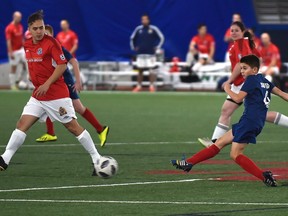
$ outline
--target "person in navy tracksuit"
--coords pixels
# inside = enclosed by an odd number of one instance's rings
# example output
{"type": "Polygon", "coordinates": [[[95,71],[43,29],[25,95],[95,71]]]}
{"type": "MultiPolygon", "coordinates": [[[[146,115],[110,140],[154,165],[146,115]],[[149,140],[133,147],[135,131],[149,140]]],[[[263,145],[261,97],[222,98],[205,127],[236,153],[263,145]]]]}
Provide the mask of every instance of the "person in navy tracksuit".
{"type": "Polygon", "coordinates": [[[150,72],[150,91],[153,92],[155,91],[154,85],[155,77],[151,70],[156,68],[156,59],[155,52],[160,49],[164,42],[164,37],[159,28],[153,25],[150,25],[150,20],[148,15],[144,14],[141,18],[142,25],[137,26],[133,32],[130,38],[130,43],[131,49],[135,51],[137,55],[136,61],[137,67],[139,70],[138,79],[137,77],[138,85],[132,90],[135,92],[142,90],[143,71],[148,69],[150,72]]]}

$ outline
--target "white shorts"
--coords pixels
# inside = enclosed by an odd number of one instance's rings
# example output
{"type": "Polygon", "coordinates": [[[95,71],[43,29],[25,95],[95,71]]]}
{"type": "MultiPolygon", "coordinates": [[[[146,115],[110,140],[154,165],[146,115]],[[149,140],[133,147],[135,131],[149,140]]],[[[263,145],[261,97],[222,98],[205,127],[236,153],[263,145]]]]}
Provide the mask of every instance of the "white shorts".
{"type": "MultiPolygon", "coordinates": [[[[231,86],[231,91],[237,94],[239,93],[244,83],[244,81],[241,85],[235,86],[233,83],[231,86]]],[[[227,94],[227,99],[231,99],[232,98],[228,95],[227,94]]]]}
{"type": "Polygon", "coordinates": [[[45,101],[40,101],[34,98],[35,97],[30,97],[30,98],[23,110],[22,115],[31,115],[37,117],[38,117],[40,122],[45,122],[47,117],[48,117],[52,120],[50,121],[55,121],[55,120],[65,124],[69,122],[73,119],[77,119],[71,98],[64,98],[55,100],[45,101]]]}
{"type": "Polygon", "coordinates": [[[9,64],[16,66],[17,65],[22,62],[25,63],[26,61],[24,48],[21,48],[21,49],[13,51],[12,53],[14,58],[12,60],[9,56],[9,64]]]}
{"type": "Polygon", "coordinates": [[[155,55],[143,54],[139,54],[141,55],[137,55],[136,60],[136,66],[139,68],[153,68],[157,66],[156,61],[156,57],[155,55]]]}

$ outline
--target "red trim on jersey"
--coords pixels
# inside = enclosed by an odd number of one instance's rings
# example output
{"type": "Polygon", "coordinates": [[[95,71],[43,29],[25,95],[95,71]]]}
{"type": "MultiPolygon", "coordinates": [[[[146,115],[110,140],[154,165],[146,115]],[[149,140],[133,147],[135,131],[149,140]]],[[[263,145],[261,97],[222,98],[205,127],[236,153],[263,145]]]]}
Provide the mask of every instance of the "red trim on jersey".
{"type": "Polygon", "coordinates": [[[32,38],[26,40],[24,46],[26,58],[28,65],[29,72],[30,78],[35,88],[32,94],[32,96],[39,100],[47,101],[48,100],[54,100],[69,97],[69,92],[67,87],[62,76],[55,82],[51,85],[47,92],[44,96],[38,97],[35,96],[35,92],[39,86],[44,84],[46,81],[54,72],[56,64],[58,65],[68,63],[62,51],[61,46],[54,38],[47,35],[44,35],[43,39],[36,44],[34,44],[32,38]]]}

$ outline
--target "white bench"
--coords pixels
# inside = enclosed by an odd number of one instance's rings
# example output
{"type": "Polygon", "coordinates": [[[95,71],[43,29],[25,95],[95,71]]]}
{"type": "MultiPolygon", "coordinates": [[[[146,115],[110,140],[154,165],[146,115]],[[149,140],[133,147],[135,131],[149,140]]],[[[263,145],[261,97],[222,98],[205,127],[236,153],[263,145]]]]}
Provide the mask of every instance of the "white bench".
{"type": "MultiPolygon", "coordinates": [[[[172,89],[182,88],[195,89],[216,89],[217,84],[218,80],[225,76],[229,76],[230,72],[225,72],[227,69],[227,63],[216,63],[212,65],[204,65],[201,69],[197,74],[201,82],[191,83],[187,84],[181,82],[180,76],[187,76],[191,74],[188,72],[169,72],[170,66],[173,64],[169,62],[170,63],[158,63],[159,67],[156,70],[158,81],[155,83],[158,87],[163,86],[168,86],[172,89]]],[[[137,71],[133,71],[132,65],[126,62],[122,63],[122,62],[116,66],[120,69],[126,69],[124,70],[115,71],[109,70],[103,70],[104,63],[96,63],[92,64],[89,68],[82,68],[81,71],[85,76],[87,80],[87,85],[92,85],[92,89],[96,91],[97,85],[108,85],[113,90],[116,86],[120,86],[131,87],[137,84],[137,82],[132,80],[132,76],[137,76],[137,71]]],[[[186,62],[179,62],[178,66],[187,66],[186,62]]],[[[144,76],[149,75],[149,71],[143,71],[144,76]]],[[[148,82],[143,82],[143,85],[148,85],[148,82]]]]}

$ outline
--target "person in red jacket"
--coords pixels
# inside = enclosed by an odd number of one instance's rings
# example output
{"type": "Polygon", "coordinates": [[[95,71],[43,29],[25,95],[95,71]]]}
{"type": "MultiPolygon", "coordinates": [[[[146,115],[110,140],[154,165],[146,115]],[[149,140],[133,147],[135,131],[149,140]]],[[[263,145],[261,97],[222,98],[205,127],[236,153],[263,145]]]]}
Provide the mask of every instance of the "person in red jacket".
{"type": "MultiPolygon", "coordinates": [[[[5,35],[6,39],[8,56],[9,60],[9,64],[11,65],[11,71],[9,75],[10,83],[10,88],[14,90],[18,88],[17,87],[16,83],[20,81],[21,80],[17,80],[16,73],[18,66],[22,68],[25,72],[25,55],[23,47],[23,27],[21,23],[22,16],[21,12],[17,11],[13,13],[13,19],[11,23],[5,28],[5,35]]],[[[26,75],[23,72],[22,76],[26,75]]]]}
{"type": "Polygon", "coordinates": [[[262,63],[260,68],[260,72],[264,75],[265,75],[265,78],[272,82],[272,78],[274,74],[279,74],[281,66],[281,58],[279,50],[277,46],[273,43],[271,41],[270,35],[267,33],[262,33],[261,36],[261,44],[259,48],[262,58],[262,63]]]}
{"type": "Polygon", "coordinates": [[[215,47],[215,40],[213,36],[207,32],[207,26],[204,24],[200,24],[198,27],[198,34],[192,38],[192,39],[190,43],[189,50],[193,56],[197,55],[198,57],[198,61],[193,65],[192,70],[192,71],[197,72],[200,70],[201,66],[207,64],[212,63],[214,62],[213,57],[214,59],[215,47]]]}
{"type": "Polygon", "coordinates": [[[88,131],[83,128],[77,121],[71,98],[69,96],[69,92],[64,80],[63,75],[66,68],[67,61],[62,51],[61,46],[57,40],[52,37],[45,34],[45,27],[43,17],[43,11],[38,11],[29,16],[28,21],[28,27],[32,36],[33,37],[25,41],[24,47],[29,71],[30,78],[35,88],[29,100],[24,108],[21,116],[9,140],[4,153],[0,156],[0,171],[6,170],[13,156],[24,142],[26,137],[26,132],[39,120],[44,122],[48,116],[52,121],[56,120],[62,123],[78,140],[90,155],[92,159],[92,163],[96,164],[101,157],[97,150],[91,137],[88,131]]]}
{"type": "Polygon", "coordinates": [[[76,55],[76,51],[78,48],[78,37],[76,33],[74,31],[70,30],[70,25],[68,21],[69,20],[62,20],[60,23],[60,24],[62,31],[57,34],[56,37],[56,38],[64,48],[68,50],[72,55],[74,58],[76,55]]]}

